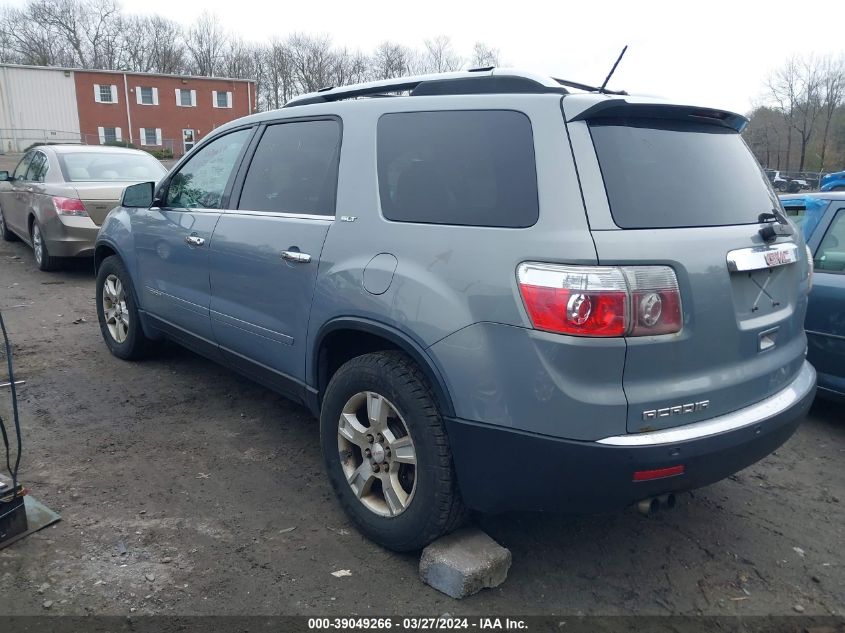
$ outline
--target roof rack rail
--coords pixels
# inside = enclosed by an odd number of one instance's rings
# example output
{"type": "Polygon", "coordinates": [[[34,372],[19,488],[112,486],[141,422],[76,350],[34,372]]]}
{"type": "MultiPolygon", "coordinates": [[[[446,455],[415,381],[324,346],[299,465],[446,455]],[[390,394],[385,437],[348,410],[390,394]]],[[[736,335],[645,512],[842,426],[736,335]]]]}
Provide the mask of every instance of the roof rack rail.
{"type": "Polygon", "coordinates": [[[519,70],[493,67],[485,67],[462,71],[422,75],[383,80],[338,87],[327,87],[314,92],[295,97],[287,102],[284,107],[331,102],[362,97],[383,97],[395,93],[409,92],[411,96],[471,94],[514,93],[553,93],[564,94],[568,92],[564,86],[592,92],[605,92],[613,94],[626,94],[577,83],[519,70]]]}

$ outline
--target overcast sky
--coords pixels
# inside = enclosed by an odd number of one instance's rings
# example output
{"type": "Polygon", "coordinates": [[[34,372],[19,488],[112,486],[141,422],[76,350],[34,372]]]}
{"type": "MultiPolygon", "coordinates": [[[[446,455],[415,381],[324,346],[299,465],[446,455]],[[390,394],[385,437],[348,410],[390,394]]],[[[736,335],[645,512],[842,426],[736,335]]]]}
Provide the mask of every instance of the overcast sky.
{"type": "MultiPolygon", "coordinates": [[[[828,0],[811,3],[784,2],[777,0],[735,0],[731,2],[664,2],[605,0],[538,2],[532,0],[473,2],[454,0],[322,0],[314,1],[202,0],[122,0],[125,11],[133,13],[158,13],[188,25],[204,8],[216,13],[230,30],[247,40],[260,41],[298,31],[329,34],[336,44],[369,51],[381,40],[388,39],[419,48],[424,39],[441,34],[450,36],[460,54],[469,55],[474,41],[482,41],[500,50],[502,63],[587,83],[601,83],[623,45],[630,48],[608,87],[652,94],[745,112],[761,99],[763,82],[768,73],[793,53],[842,54],[845,50],[845,2],[828,0]]],[[[12,4],[22,6],[25,0],[11,0],[12,4]]]]}

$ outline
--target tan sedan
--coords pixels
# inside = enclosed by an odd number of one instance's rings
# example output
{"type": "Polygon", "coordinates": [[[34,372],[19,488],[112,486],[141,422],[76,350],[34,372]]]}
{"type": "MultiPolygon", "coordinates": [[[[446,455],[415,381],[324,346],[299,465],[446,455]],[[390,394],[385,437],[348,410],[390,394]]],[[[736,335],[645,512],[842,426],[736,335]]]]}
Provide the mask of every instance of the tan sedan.
{"type": "Polygon", "coordinates": [[[20,238],[33,248],[35,260],[41,270],[50,270],[58,266],[62,257],[92,256],[99,226],[112,208],[118,206],[123,189],[130,184],[146,181],[158,181],[167,172],[160,162],[146,152],[126,148],[102,146],[55,145],[36,147],[25,154],[11,175],[0,170],[0,237],[8,241],[20,238]]]}

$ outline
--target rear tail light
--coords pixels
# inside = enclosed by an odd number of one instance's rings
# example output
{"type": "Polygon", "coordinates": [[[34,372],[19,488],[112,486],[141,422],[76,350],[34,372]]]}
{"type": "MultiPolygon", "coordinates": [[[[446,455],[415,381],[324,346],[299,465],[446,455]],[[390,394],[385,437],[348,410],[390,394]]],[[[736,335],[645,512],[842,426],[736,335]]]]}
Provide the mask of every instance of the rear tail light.
{"type": "Polygon", "coordinates": [[[534,327],[541,330],[571,335],[597,337],[646,336],[679,332],[682,327],[681,299],[674,270],[665,266],[626,266],[620,267],[563,265],[540,263],[522,263],[517,270],[518,285],[527,311],[534,327]]]}
{"type": "Polygon", "coordinates": [[[58,215],[73,216],[88,216],[87,212],[82,201],[78,199],[53,196],[53,203],[55,210],[58,215]]]}

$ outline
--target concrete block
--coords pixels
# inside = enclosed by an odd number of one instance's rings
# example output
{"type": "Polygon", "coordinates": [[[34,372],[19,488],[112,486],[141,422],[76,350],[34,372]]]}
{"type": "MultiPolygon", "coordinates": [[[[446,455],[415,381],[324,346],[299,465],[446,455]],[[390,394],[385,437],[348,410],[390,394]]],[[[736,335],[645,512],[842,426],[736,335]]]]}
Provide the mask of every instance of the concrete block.
{"type": "Polygon", "coordinates": [[[466,528],[445,536],[426,547],[422,553],[419,572],[423,582],[453,598],[460,599],[476,593],[482,589],[498,586],[505,581],[512,559],[511,552],[498,544],[485,533],[475,528],[466,528]]]}

